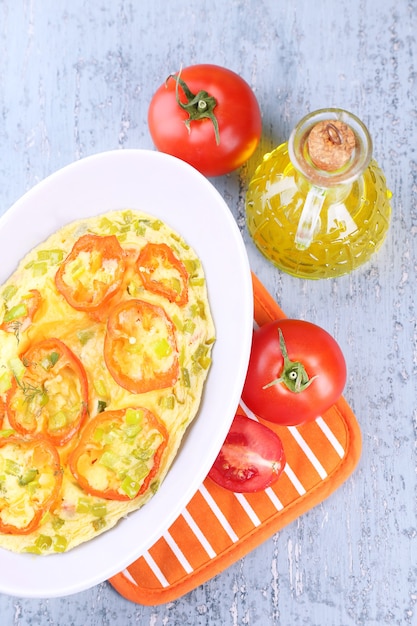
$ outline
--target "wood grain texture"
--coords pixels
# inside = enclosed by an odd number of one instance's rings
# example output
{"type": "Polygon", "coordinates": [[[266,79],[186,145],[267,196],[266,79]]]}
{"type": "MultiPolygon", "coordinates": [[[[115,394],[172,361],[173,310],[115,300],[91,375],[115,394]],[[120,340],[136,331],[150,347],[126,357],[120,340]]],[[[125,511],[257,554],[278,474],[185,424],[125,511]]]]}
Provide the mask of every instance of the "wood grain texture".
{"type": "Polygon", "coordinates": [[[146,120],[150,96],[169,73],[181,66],[201,62],[219,63],[239,73],[253,86],[263,113],[264,135],[255,156],[238,172],[212,181],[226,200],[241,229],[253,269],[289,316],[307,319],[324,327],[336,337],[345,352],[349,373],[345,396],[356,413],[363,432],[363,455],[357,471],[336,493],[217,577],[173,603],[153,608],[130,604],[105,583],[65,599],[33,600],[0,596],[1,625],[95,626],[139,624],[143,626],[233,625],[321,626],[404,625],[417,624],[416,395],[417,141],[417,0],[293,0],[60,0],[0,0],[0,214],[24,192],[56,169],[87,155],[114,148],[152,148],[146,120]],[[372,262],[348,276],[336,280],[312,282],[295,279],[274,269],[255,249],[245,229],[244,200],[246,186],[262,154],[287,138],[294,124],[309,111],[326,106],[340,106],[357,114],[368,126],[374,141],[374,155],[385,172],[393,197],[393,219],[388,238],[372,262]]]}

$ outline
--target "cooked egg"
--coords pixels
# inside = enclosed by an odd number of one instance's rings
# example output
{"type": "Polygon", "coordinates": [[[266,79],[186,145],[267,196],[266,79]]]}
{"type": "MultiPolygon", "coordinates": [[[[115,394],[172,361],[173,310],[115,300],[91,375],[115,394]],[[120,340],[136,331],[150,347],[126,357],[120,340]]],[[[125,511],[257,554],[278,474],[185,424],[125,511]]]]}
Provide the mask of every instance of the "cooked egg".
{"type": "Polygon", "coordinates": [[[72,223],[61,229],[28,253],[0,290],[0,546],[13,551],[46,554],[67,551],[120,523],[127,514],[142,507],[158,489],[178,451],[184,432],[198,413],[204,385],[210,368],[215,335],[203,268],[196,252],[166,224],[147,214],[130,210],[123,210],[72,223]],[[92,291],[105,294],[118,272],[116,256],[103,257],[100,251],[85,251],[66,265],[66,260],[76,242],[87,233],[101,238],[115,236],[122,249],[126,267],[120,287],[91,310],[73,307],[56,280],[56,273],[62,265],[68,288],[76,292],[79,301],[87,300],[92,291]],[[42,459],[19,453],[15,473],[4,471],[5,464],[11,462],[6,441],[29,442],[38,438],[52,443],[59,456],[59,493],[39,502],[39,494],[53,493],[54,476],[42,471],[42,459]],[[173,256],[168,259],[155,255],[146,267],[135,264],[140,252],[149,243],[167,245],[173,256]],[[40,507],[42,514],[34,529],[26,532],[40,507]],[[118,416],[106,422],[104,417],[113,414],[118,416]]]}

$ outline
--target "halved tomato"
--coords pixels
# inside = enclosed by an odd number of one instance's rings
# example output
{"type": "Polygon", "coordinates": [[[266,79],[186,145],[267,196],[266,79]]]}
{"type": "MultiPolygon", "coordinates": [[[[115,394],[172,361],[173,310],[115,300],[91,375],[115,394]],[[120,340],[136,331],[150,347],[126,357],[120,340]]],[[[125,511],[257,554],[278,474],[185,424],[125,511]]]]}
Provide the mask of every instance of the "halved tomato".
{"type": "Polygon", "coordinates": [[[78,483],[86,493],[111,500],[129,500],[144,493],[148,488],[159,467],[162,454],[166,447],[168,439],[168,434],[164,426],[150,410],[140,407],[131,407],[126,409],[103,412],[91,420],[84,429],[80,441],[70,456],[70,468],[78,483]]]}
{"type": "Polygon", "coordinates": [[[55,282],[58,290],[72,307],[78,310],[89,312],[95,312],[106,303],[121,288],[126,265],[123,250],[115,235],[105,236],[100,236],[92,234],[86,234],[76,241],[71,251],[59,268],[55,276],[55,282]]]}
{"type": "Polygon", "coordinates": [[[162,296],[175,303],[179,306],[184,306],[188,301],[188,272],[181,260],[178,259],[171,248],[166,243],[148,243],[141,250],[136,264],[137,270],[146,289],[162,296]]]}
{"type": "Polygon", "coordinates": [[[178,378],[179,372],[179,364],[175,326],[164,310],[160,307],[139,299],[131,299],[118,304],[110,311],[104,343],[104,356],[107,367],[114,380],[122,387],[133,393],[140,393],[169,387],[174,385],[178,378]]]}
{"type": "Polygon", "coordinates": [[[68,442],[79,429],[87,414],[88,386],[86,373],[81,362],[65,343],[55,338],[50,338],[33,345],[21,357],[25,370],[23,376],[13,378],[11,387],[6,396],[6,404],[7,414],[12,428],[22,435],[42,433],[53,443],[60,446],[68,442]]]}
{"type": "Polygon", "coordinates": [[[265,489],[276,481],[282,473],[286,463],[284,450],[280,439],[276,433],[262,424],[241,414],[236,414],[228,434],[222,447],[208,475],[217,484],[231,491],[240,493],[249,492],[256,492],[265,489]]]}
{"type": "Polygon", "coordinates": [[[8,438],[0,438],[0,532],[9,534],[20,535],[28,534],[37,528],[45,514],[52,509],[57,501],[62,481],[62,473],[59,456],[55,447],[43,437],[23,438],[13,436],[8,438]]]}

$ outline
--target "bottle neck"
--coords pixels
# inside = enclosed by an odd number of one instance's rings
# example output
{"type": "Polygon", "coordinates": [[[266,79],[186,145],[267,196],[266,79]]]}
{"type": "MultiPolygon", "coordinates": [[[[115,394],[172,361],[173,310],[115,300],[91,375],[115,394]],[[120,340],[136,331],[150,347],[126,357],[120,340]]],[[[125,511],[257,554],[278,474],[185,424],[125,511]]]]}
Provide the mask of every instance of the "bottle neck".
{"type": "Polygon", "coordinates": [[[288,145],[289,155],[293,165],[308,182],[315,187],[327,189],[339,186],[350,186],[367,168],[372,157],[372,142],[366,126],[354,115],[341,109],[332,108],[315,111],[303,118],[294,129],[289,139],[288,145]]]}

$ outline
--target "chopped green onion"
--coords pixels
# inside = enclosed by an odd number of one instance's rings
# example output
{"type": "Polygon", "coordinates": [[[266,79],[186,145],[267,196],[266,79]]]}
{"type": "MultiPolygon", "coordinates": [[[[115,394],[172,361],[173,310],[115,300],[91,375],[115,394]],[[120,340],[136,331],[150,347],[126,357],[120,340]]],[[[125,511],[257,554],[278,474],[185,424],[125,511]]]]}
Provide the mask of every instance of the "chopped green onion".
{"type": "Polygon", "coordinates": [[[66,550],[68,543],[67,539],[63,536],[59,535],[54,536],[53,546],[54,552],[62,553],[66,550]]]}
{"type": "Polygon", "coordinates": [[[204,357],[202,357],[198,362],[204,370],[207,370],[210,366],[212,361],[210,357],[206,356],[204,357]]]}
{"type": "Polygon", "coordinates": [[[189,281],[191,286],[196,286],[194,287],[200,286],[204,286],[205,282],[205,280],[203,277],[197,278],[199,277],[191,277],[189,281]]]}
{"type": "Polygon", "coordinates": [[[200,300],[198,300],[197,303],[198,308],[200,317],[204,320],[206,320],[206,311],[204,302],[200,300]]]}
{"type": "Polygon", "coordinates": [[[56,530],[60,529],[65,523],[65,521],[57,516],[54,516],[51,522],[53,529],[56,530]]]}
{"type": "Polygon", "coordinates": [[[51,250],[38,250],[37,255],[38,261],[50,261],[54,265],[61,263],[64,257],[64,252],[59,249],[53,249],[51,250]]]}
{"type": "MultiPolygon", "coordinates": [[[[136,459],[143,462],[149,460],[153,455],[160,443],[161,439],[159,433],[154,433],[145,443],[142,447],[135,450],[134,455],[136,459]]],[[[136,474],[139,473],[141,478],[145,477],[149,471],[146,465],[143,463],[136,469],[136,474]]]]}
{"type": "Polygon", "coordinates": [[[140,484],[136,480],[126,476],[122,482],[120,487],[121,491],[127,495],[131,499],[135,498],[140,488],[140,484]]]}
{"type": "Polygon", "coordinates": [[[143,413],[141,410],[137,410],[130,408],[129,407],[126,411],[125,418],[125,422],[130,425],[141,424],[143,420],[143,413]]]}
{"type": "Polygon", "coordinates": [[[198,269],[200,264],[198,260],[194,259],[187,259],[183,261],[189,275],[192,276],[198,269]]]}
{"type": "MultiPolygon", "coordinates": [[[[143,462],[142,461],[139,465],[135,466],[134,470],[134,474],[135,478],[138,482],[142,482],[144,478],[148,475],[149,471],[149,468],[147,464],[143,462]]],[[[144,460],[148,460],[149,457],[142,459],[144,460]]],[[[152,454],[153,450],[150,449],[149,450],[152,454]]],[[[146,450],[143,451],[146,452],[146,450]]]]}
{"type": "Polygon", "coordinates": [[[5,437],[9,437],[15,434],[15,431],[12,429],[2,429],[4,430],[0,430],[0,437],[7,438],[5,437]]]}
{"type": "Polygon", "coordinates": [[[119,456],[109,451],[105,451],[100,458],[100,464],[109,469],[114,470],[116,470],[115,469],[119,463],[119,456]]]}
{"type": "Polygon", "coordinates": [[[19,476],[21,472],[21,469],[18,463],[10,459],[6,459],[5,468],[5,470],[6,474],[15,476],[19,476]]]}
{"type": "Polygon", "coordinates": [[[155,432],[147,439],[142,447],[143,450],[148,450],[151,448],[156,449],[159,444],[161,441],[161,435],[159,432],[155,432]]]}
{"type": "Polygon", "coordinates": [[[25,303],[21,303],[14,306],[9,310],[8,310],[4,316],[4,322],[8,322],[13,321],[19,318],[24,317],[27,315],[28,311],[27,307],[25,303]]]}
{"type": "Polygon", "coordinates": [[[201,365],[197,362],[193,362],[191,368],[191,373],[194,375],[198,376],[202,369],[201,365]]]}
{"type": "Polygon", "coordinates": [[[36,549],[37,548],[41,551],[45,551],[49,549],[51,547],[52,543],[52,539],[50,536],[41,534],[41,536],[40,534],[36,540],[35,545],[36,549]]]}
{"type": "Polygon", "coordinates": [[[184,346],[182,346],[179,355],[179,362],[181,366],[184,364],[186,357],[185,350],[184,346]]]}
{"type": "Polygon", "coordinates": [[[191,386],[190,377],[189,372],[187,368],[183,367],[181,372],[182,374],[182,381],[184,385],[186,388],[190,388],[191,386]]]}
{"type": "Polygon", "coordinates": [[[162,221],[158,220],[152,220],[154,221],[150,222],[150,227],[154,230],[159,231],[160,229],[163,225],[162,221]]]}
{"type": "Polygon", "coordinates": [[[17,357],[12,357],[9,362],[9,366],[13,373],[16,379],[18,379],[18,380],[22,378],[25,372],[25,367],[21,360],[17,357]]]}
{"type": "Polygon", "coordinates": [[[200,344],[193,355],[193,361],[204,369],[207,370],[211,363],[211,359],[208,355],[208,346],[204,344],[200,344]]]}
{"type": "Polygon", "coordinates": [[[107,512],[107,508],[106,504],[101,502],[97,502],[92,505],[91,510],[92,514],[96,517],[101,517],[105,516],[107,512]]]}
{"type": "Polygon", "coordinates": [[[73,279],[77,279],[78,278],[83,274],[85,273],[85,267],[83,263],[79,258],[78,261],[74,262],[71,267],[71,275],[73,279]]]}
{"type": "Polygon", "coordinates": [[[167,409],[172,410],[175,406],[175,395],[171,394],[166,396],[161,396],[160,401],[159,399],[159,404],[163,409],[167,409]]]}
{"type": "Polygon", "coordinates": [[[76,512],[79,513],[84,514],[90,512],[91,508],[90,500],[87,498],[80,497],[78,500],[76,508],[76,512]]]}
{"type": "Polygon", "coordinates": [[[206,356],[208,349],[206,345],[204,344],[200,344],[197,348],[193,355],[193,360],[197,361],[201,358],[205,356],[206,356]]]}
{"type": "Polygon", "coordinates": [[[182,332],[183,330],[183,325],[182,321],[179,317],[179,316],[175,314],[172,316],[172,320],[174,324],[178,331],[182,332]]]}
{"type": "Polygon", "coordinates": [[[190,307],[190,310],[192,317],[199,317],[203,319],[204,321],[206,318],[206,314],[205,307],[204,303],[200,300],[197,301],[197,302],[190,307]]]}
{"type": "Polygon", "coordinates": [[[170,284],[173,290],[174,291],[178,294],[180,294],[182,289],[182,285],[180,280],[178,278],[174,277],[171,278],[170,284]]]}
{"type": "Polygon", "coordinates": [[[108,391],[106,386],[103,380],[99,379],[94,381],[94,388],[98,395],[104,397],[108,396],[108,391]]]}
{"type": "Polygon", "coordinates": [[[141,424],[137,424],[127,425],[127,423],[123,430],[127,437],[130,438],[136,437],[141,431],[142,430],[142,426],[141,424]]]}
{"type": "Polygon", "coordinates": [[[41,276],[46,274],[48,269],[48,266],[46,262],[38,262],[33,264],[31,267],[33,276],[41,276]]]}
{"type": "Polygon", "coordinates": [[[38,480],[37,479],[33,479],[26,487],[26,488],[30,496],[33,496],[40,487],[40,484],[38,480]]]}
{"type": "Polygon", "coordinates": [[[172,348],[166,338],[162,338],[153,344],[153,349],[157,357],[160,359],[167,357],[172,353],[172,348]]]}
{"type": "Polygon", "coordinates": [[[100,530],[106,526],[106,522],[104,517],[98,517],[92,521],[92,524],[95,531],[99,531],[100,530]]]}
{"type": "Polygon", "coordinates": [[[60,357],[59,353],[54,351],[49,355],[49,359],[51,364],[51,366],[54,366],[56,364],[60,357]]]}
{"type": "Polygon", "coordinates": [[[3,299],[7,302],[9,300],[16,294],[17,290],[17,289],[16,285],[10,284],[12,285],[9,285],[3,290],[2,295],[3,299]]]}
{"type": "Polygon", "coordinates": [[[139,237],[143,237],[145,235],[146,231],[146,226],[145,226],[138,221],[135,231],[137,236],[139,237]]]}
{"type": "Polygon", "coordinates": [[[107,231],[113,234],[116,230],[113,222],[106,217],[103,217],[100,222],[100,229],[103,230],[107,231]]]}
{"type": "Polygon", "coordinates": [[[52,430],[58,430],[65,427],[67,423],[67,416],[64,411],[58,411],[58,412],[51,416],[50,417],[48,421],[49,428],[52,430]]]}
{"type": "Polygon", "coordinates": [[[85,345],[94,335],[94,331],[90,330],[81,330],[77,332],[77,336],[81,344],[81,345],[85,345]]]}
{"type": "Polygon", "coordinates": [[[52,352],[44,358],[42,360],[40,363],[42,367],[46,370],[48,370],[52,368],[58,361],[60,357],[59,353],[57,352],[52,352]]]}
{"type": "Polygon", "coordinates": [[[10,389],[11,388],[12,380],[11,373],[7,371],[0,375],[0,394],[4,393],[10,389]]]}
{"type": "Polygon", "coordinates": [[[32,554],[41,554],[41,549],[34,545],[28,546],[26,546],[23,550],[24,552],[32,554]]]}
{"type": "Polygon", "coordinates": [[[131,210],[126,210],[122,212],[122,217],[125,223],[128,224],[132,223],[133,219],[133,214],[131,210]]]}
{"type": "Polygon", "coordinates": [[[34,469],[31,469],[27,471],[19,478],[19,485],[22,486],[28,485],[30,483],[35,480],[35,479],[38,475],[38,470],[34,469]]]}
{"type": "Polygon", "coordinates": [[[185,333],[192,334],[194,331],[196,327],[196,323],[189,319],[186,319],[184,323],[183,330],[185,333]]]}

